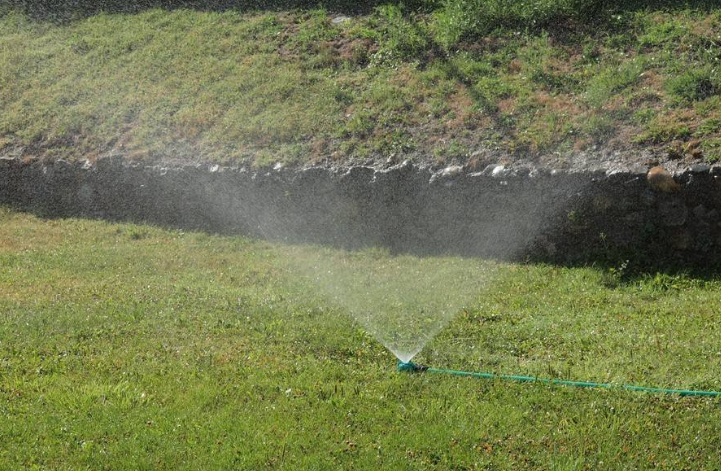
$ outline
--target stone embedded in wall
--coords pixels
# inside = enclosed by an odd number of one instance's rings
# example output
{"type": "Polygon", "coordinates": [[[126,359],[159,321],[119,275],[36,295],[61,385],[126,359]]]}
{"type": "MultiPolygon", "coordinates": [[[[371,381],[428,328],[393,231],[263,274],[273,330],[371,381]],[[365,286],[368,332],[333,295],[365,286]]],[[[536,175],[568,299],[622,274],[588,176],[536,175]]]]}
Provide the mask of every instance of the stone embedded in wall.
{"type": "Polygon", "coordinates": [[[598,213],[606,213],[614,207],[615,203],[615,198],[608,195],[598,195],[593,198],[593,210],[598,213]]]}
{"type": "Polygon", "coordinates": [[[670,244],[673,249],[683,251],[688,250],[693,242],[693,238],[689,230],[684,228],[675,228],[670,234],[670,244]]]}
{"type": "Polygon", "coordinates": [[[681,198],[671,198],[660,202],[658,212],[662,224],[667,227],[674,227],[681,226],[685,223],[688,216],[688,210],[684,202],[681,198]]]}
{"type": "Polygon", "coordinates": [[[705,206],[702,204],[700,204],[693,208],[693,214],[696,218],[701,219],[705,219],[708,213],[705,206]]]}
{"type": "Polygon", "coordinates": [[[652,167],[647,174],[647,181],[650,187],[655,191],[666,193],[670,193],[678,191],[680,189],[680,185],[676,182],[671,174],[667,170],[660,166],[652,167]]]}

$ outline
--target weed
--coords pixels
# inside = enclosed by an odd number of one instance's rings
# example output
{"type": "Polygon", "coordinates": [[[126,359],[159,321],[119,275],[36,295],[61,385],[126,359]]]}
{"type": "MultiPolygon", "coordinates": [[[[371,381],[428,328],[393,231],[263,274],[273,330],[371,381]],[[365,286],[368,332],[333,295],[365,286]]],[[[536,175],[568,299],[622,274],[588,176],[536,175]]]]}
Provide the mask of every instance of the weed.
{"type": "Polygon", "coordinates": [[[149,232],[145,230],[139,229],[132,229],[129,233],[129,238],[132,240],[141,240],[146,238],[149,236],[149,232]]]}
{"type": "Polygon", "coordinates": [[[437,144],[434,148],[433,151],[434,156],[437,163],[443,165],[453,162],[464,162],[470,154],[470,149],[458,140],[453,139],[449,141],[437,144]]]}
{"type": "Polygon", "coordinates": [[[647,125],[646,130],[634,138],[637,143],[651,143],[658,144],[666,142],[671,142],[677,140],[684,140],[692,136],[692,132],[690,128],[685,122],[681,121],[674,116],[658,116],[647,125]]]}
{"type": "Polygon", "coordinates": [[[366,137],[370,135],[375,128],[376,123],[373,114],[369,111],[358,111],[350,116],[346,124],[344,131],[347,135],[357,137],[366,137]]]}
{"type": "Polygon", "coordinates": [[[695,136],[699,137],[708,134],[712,134],[718,132],[721,128],[721,118],[708,118],[701,123],[696,129],[695,136]]]}
{"type": "Polygon", "coordinates": [[[382,20],[385,40],[379,52],[375,63],[413,60],[421,57],[427,53],[430,45],[426,26],[422,22],[409,20],[404,16],[403,7],[392,4],[387,4],[378,8],[378,12],[382,20]]]}
{"type": "Polygon", "coordinates": [[[676,77],[670,78],[667,83],[668,92],[679,100],[690,102],[701,101],[711,97],[721,92],[721,78],[716,70],[708,66],[699,69],[687,71],[676,77]]]}
{"type": "Polygon", "coordinates": [[[615,122],[608,114],[602,113],[596,113],[598,114],[593,114],[587,117],[586,121],[581,129],[588,136],[595,142],[599,143],[603,142],[613,135],[615,130],[615,122]]]}
{"type": "Polygon", "coordinates": [[[339,35],[340,30],[331,23],[328,13],[325,9],[320,8],[315,10],[310,11],[307,15],[301,17],[297,20],[300,22],[297,34],[293,38],[294,42],[303,49],[308,50],[316,46],[318,42],[331,40],[339,35]]]}
{"type": "Polygon", "coordinates": [[[599,108],[611,100],[613,100],[619,92],[622,92],[633,85],[638,82],[644,69],[644,64],[640,61],[633,61],[617,66],[609,67],[599,73],[589,80],[586,90],[586,99],[589,104],[594,107],[599,108]]]}
{"type": "Polygon", "coordinates": [[[721,138],[711,138],[713,139],[704,140],[702,146],[703,154],[707,162],[712,163],[717,163],[721,162],[721,138]]]}
{"type": "Polygon", "coordinates": [[[616,266],[609,267],[606,273],[605,281],[607,286],[613,288],[621,286],[624,282],[628,280],[629,272],[629,260],[624,260],[616,266]]]}

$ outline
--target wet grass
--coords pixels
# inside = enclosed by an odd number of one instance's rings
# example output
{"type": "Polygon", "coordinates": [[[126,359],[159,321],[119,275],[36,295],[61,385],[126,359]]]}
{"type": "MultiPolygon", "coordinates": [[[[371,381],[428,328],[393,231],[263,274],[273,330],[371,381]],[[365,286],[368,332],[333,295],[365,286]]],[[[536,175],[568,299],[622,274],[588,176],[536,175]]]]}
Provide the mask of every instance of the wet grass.
{"type": "MultiPolygon", "coordinates": [[[[428,375],[396,374],[392,356],[352,322],[296,264],[328,253],[326,249],[284,247],[246,239],[77,220],[43,220],[2,209],[0,223],[0,469],[169,469],[439,469],[577,470],[582,469],[717,469],[721,438],[721,411],[718,401],[504,383],[428,375]]],[[[467,276],[486,275],[492,266],[494,278],[417,358],[435,366],[672,387],[721,389],[721,280],[658,273],[627,279],[615,270],[482,263],[467,276]]],[[[377,251],[353,254],[363,266],[409,263],[377,251]]]]}
{"type": "Polygon", "coordinates": [[[721,143],[721,80],[717,63],[721,54],[721,12],[713,2],[651,2],[535,1],[518,3],[498,0],[467,2],[424,2],[373,4],[359,11],[331,1],[326,8],[310,8],[302,2],[245,5],[221,1],[203,6],[196,2],[109,3],[99,10],[96,2],[44,3],[13,2],[0,9],[0,154],[31,158],[96,159],[113,153],[140,160],[240,162],[262,166],[277,163],[365,163],[412,158],[442,165],[467,162],[478,148],[498,149],[519,156],[572,152],[600,147],[630,151],[652,147],[663,157],[668,147],[689,149],[681,155],[691,162],[719,160],[721,143]],[[334,23],[339,12],[354,15],[334,23]],[[36,13],[58,12],[60,18],[36,13]]]}

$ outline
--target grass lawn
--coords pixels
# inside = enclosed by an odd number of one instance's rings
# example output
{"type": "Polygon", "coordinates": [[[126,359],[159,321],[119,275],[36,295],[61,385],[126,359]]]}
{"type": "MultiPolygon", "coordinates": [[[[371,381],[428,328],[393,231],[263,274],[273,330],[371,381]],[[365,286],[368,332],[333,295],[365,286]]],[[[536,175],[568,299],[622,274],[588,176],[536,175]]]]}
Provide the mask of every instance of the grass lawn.
{"type": "MultiPolygon", "coordinates": [[[[500,264],[481,261],[393,257],[379,250],[350,254],[311,247],[280,246],[248,239],[81,220],[45,220],[0,209],[0,470],[182,470],[343,469],[456,470],[479,469],[536,470],[718,470],[721,465],[721,404],[718,400],[686,398],[396,373],[394,357],[352,321],[353,303],[343,307],[333,296],[344,291],[357,297],[361,284],[328,289],[321,272],[339,260],[349,260],[383,277],[392,269],[409,267],[421,287],[437,268],[467,266],[468,279],[489,278],[462,300],[465,307],[416,358],[433,366],[685,388],[721,389],[721,279],[677,275],[619,276],[619,270],[500,264]]],[[[413,289],[404,280],[388,289],[413,289]]]]}
{"type": "Polygon", "coordinates": [[[0,6],[0,155],[34,158],[95,159],[117,154],[140,161],[245,163],[254,165],[326,163],[375,163],[408,158],[431,164],[468,163],[482,167],[488,163],[472,153],[481,148],[496,153],[490,160],[566,155],[592,149],[621,150],[630,159],[642,149],[656,149],[660,158],[686,159],[691,163],[721,160],[721,7],[714,1],[507,0],[368,2],[371,7],[342,16],[350,2],[327,0],[325,8],[307,8],[308,2],[88,1],[12,0],[0,6]]]}

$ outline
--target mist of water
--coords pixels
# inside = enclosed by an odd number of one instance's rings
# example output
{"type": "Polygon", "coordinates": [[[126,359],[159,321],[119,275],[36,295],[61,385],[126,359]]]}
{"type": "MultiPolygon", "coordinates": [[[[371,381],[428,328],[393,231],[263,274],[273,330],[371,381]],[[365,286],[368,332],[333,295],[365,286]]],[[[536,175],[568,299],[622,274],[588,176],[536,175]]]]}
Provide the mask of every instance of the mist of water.
{"type": "MultiPolygon", "coordinates": [[[[390,245],[405,248],[402,241],[417,241],[427,235],[436,256],[410,251],[399,254],[382,248],[350,250],[325,246],[286,245],[280,249],[293,275],[304,279],[304,286],[312,287],[325,301],[350,315],[361,327],[389,349],[400,361],[409,362],[464,308],[473,309],[482,304],[482,298],[504,265],[464,253],[469,250],[472,254],[494,254],[503,259],[517,259],[531,246],[557,216],[565,212],[569,195],[584,185],[580,181],[563,189],[552,188],[542,192],[532,185],[515,187],[512,194],[500,192],[487,198],[475,200],[476,204],[465,206],[449,192],[445,199],[418,201],[412,200],[398,188],[393,187],[399,198],[391,198],[379,205],[375,214],[392,227],[388,229],[390,245]],[[448,224],[432,226],[433,232],[418,226],[418,222],[444,220],[448,224]],[[402,204],[410,205],[415,218],[409,217],[402,204]],[[412,232],[405,224],[417,228],[412,232]],[[395,206],[400,198],[401,208],[395,206]],[[392,219],[388,214],[399,215],[392,219]],[[447,252],[455,255],[438,255],[447,252]]],[[[266,239],[285,240],[289,231],[273,210],[253,213],[258,217],[258,227],[266,239]]],[[[358,235],[358,227],[342,222],[342,217],[335,217],[334,224],[324,227],[350,246],[369,246],[358,235]]],[[[319,202],[328,206],[330,215],[342,216],[344,208],[352,212],[359,202],[324,196],[319,202]],[[339,203],[336,209],[328,201],[339,203]]]]}
{"type": "Polygon", "coordinates": [[[401,361],[408,362],[462,309],[476,303],[495,271],[495,264],[478,260],[455,257],[419,257],[407,255],[396,256],[382,250],[369,250],[353,252],[317,247],[293,247],[284,250],[284,255],[295,272],[300,273],[332,304],[347,312],[363,328],[391,351],[401,361]]]}

